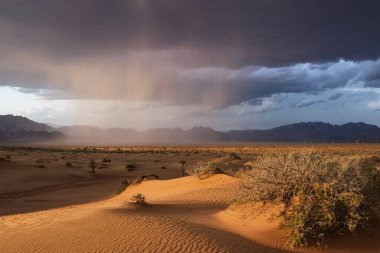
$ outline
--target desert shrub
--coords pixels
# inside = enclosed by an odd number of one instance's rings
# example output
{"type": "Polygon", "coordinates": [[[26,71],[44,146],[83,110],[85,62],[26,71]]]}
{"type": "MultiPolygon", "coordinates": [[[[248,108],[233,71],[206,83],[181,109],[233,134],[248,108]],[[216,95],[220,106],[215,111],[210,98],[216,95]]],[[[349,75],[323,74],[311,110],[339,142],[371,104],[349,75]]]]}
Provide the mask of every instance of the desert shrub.
{"type": "Polygon", "coordinates": [[[121,183],[123,189],[127,188],[128,184],[129,184],[128,181],[129,180],[125,180],[121,182],[121,183]]]}
{"type": "Polygon", "coordinates": [[[161,169],[166,169],[166,166],[161,166],[161,169]]]}
{"type": "Polygon", "coordinates": [[[127,179],[126,179],[122,181],[121,184],[119,191],[116,193],[119,194],[121,193],[128,187],[129,183],[127,179]]]}
{"type": "Polygon", "coordinates": [[[119,189],[116,191],[116,195],[120,194],[125,191],[125,190],[129,185],[129,183],[127,179],[126,179],[122,181],[119,189]]]}
{"type": "Polygon", "coordinates": [[[241,160],[241,157],[235,153],[232,153],[228,156],[232,159],[237,160],[241,160]]]}
{"type": "Polygon", "coordinates": [[[142,183],[143,181],[150,180],[156,180],[160,179],[159,176],[158,176],[154,174],[150,174],[152,175],[149,175],[145,176],[147,175],[141,176],[139,177],[134,179],[130,184],[131,185],[136,185],[142,183]]]}
{"type": "Polygon", "coordinates": [[[132,181],[130,184],[131,185],[135,185],[139,184],[145,180],[146,176],[143,176],[136,178],[133,180],[132,181]]]}
{"type": "Polygon", "coordinates": [[[110,163],[111,161],[111,159],[107,158],[105,158],[101,161],[104,163],[110,163]]]}
{"type": "Polygon", "coordinates": [[[135,171],[136,169],[136,165],[135,165],[131,163],[126,165],[126,169],[129,171],[135,171]]]}
{"type": "Polygon", "coordinates": [[[187,169],[186,172],[189,175],[198,177],[200,179],[204,179],[209,177],[213,175],[217,172],[217,168],[215,163],[202,161],[197,161],[194,165],[193,167],[187,169]]]}
{"type": "Polygon", "coordinates": [[[71,167],[73,166],[72,163],[68,162],[67,161],[66,166],[71,167]]]}
{"type": "Polygon", "coordinates": [[[95,170],[96,166],[97,168],[97,164],[94,159],[90,159],[89,165],[88,166],[92,169],[92,173],[95,174],[96,173],[95,170]]]}
{"type": "Polygon", "coordinates": [[[366,160],[348,157],[330,156],[318,153],[311,149],[299,151],[294,151],[284,154],[273,154],[259,157],[254,163],[253,169],[242,179],[243,193],[242,200],[266,203],[274,203],[283,204],[284,208],[282,214],[284,218],[283,225],[288,228],[288,243],[293,246],[320,245],[325,245],[329,236],[335,233],[353,232],[366,227],[375,214],[379,205],[380,181],[380,172],[366,160]]]}
{"type": "Polygon", "coordinates": [[[179,161],[180,165],[181,163],[181,168],[182,176],[185,176],[186,172],[185,167],[186,161],[184,160],[179,161]]]}
{"type": "Polygon", "coordinates": [[[134,195],[131,198],[129,203],[135,205],[142,205],[146,204],[145,199],[145,195],[141,194],[142,193],[138,193],[134,195]]]}

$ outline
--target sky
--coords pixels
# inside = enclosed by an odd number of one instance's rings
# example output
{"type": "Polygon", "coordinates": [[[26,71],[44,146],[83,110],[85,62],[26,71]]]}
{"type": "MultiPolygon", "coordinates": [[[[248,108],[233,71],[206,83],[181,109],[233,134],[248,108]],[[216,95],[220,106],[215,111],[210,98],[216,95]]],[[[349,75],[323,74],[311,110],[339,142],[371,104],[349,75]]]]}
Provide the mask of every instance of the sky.
{"type": "Polygon", "coordinates": [[[286,0],[180,0],[81,0],[77,1],[49,0],[0,0],[0,114],[12,114],[25,116],[33,120],[58,125],[91,125],[108,128],[113,127],[144,129],[164,127],[180,127],[186,129],[196,126],[207,126],[219,130],[242,129],[265,129],[302,121],[321,121],[337,124],[352,122],[366,122],[380,126],[380,0],[286,0]]]}

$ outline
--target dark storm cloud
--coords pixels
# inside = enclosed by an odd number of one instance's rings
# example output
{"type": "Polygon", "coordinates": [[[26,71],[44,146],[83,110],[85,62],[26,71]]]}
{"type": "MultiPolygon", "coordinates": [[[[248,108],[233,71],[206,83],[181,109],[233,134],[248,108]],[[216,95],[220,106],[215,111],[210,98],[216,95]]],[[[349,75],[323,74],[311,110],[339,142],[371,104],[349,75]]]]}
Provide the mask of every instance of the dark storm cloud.
{"type": "Polygon", "coordinates": [[[380,87],[379,75],[380,61],[380,0],[337,0],[331,1],[309,0],[207,0],[107,0],[54,1],[50,0],[1,0],[0,8],[0,85],[25,88],[29,91],[44,89],[49,91],[37,93],[48,98],[74,98],[157,102],[169,105],[200,105],[214,110],[247,102],[256,105],[269,105],[268,100],[261,100],[275,94],[296,93],[314,93],[360,83],[365,87],[380,87]]]}
{"type": "MultiPolygon", "coordinates": [[[[227,83],[224,89],[229,94],[228,99],[224,101],[224,106],[235,104],[245,101],[251,100],[255,104],[259,103],[261,97],[268,97],[274,94],[285,93],[316,93],[357,84],[368,86],[368,75],[376,71],[380,61],[370,61],[356,62],[340,60],[341,61],[321,64],[296,64],[291,66],[270,68],[264,67],[244,68],[236,70],[231,70],[228,72],[227,83]]],[[[341,94],[336,94],[330,97],[330,101],[339,98],[341,94]]]]}
{"type": "Polygon", "coordinates": [[[12,36],[7,38],[1,37],[2,41],[17,46],[36,48],[56,57],[75,57],[79,55],[100,53],[104,50],[167,49],[182,47],[191,47],[210,56],[194,64],[235,65],[258,65],[262,66],[285,65],[301,62],[329,61],[340,58],[356,60],[380,57],[380,0],[339,0],[329,1],[311,0],[307,1],[301,0],[257,0],[253,1],[245,0],[183,0],[179,1],[159,0],[83,0],[79,1],[23,0],[2,0],[0,4],[0,30],[8,29],[7,35],[12,36]]]}

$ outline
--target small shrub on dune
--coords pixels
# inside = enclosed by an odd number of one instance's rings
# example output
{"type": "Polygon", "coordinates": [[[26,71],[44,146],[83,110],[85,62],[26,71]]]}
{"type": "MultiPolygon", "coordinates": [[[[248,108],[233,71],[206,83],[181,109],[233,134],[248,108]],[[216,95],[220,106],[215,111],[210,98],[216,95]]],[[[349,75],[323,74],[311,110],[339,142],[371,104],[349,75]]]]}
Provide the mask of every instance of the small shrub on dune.
{"type": "Polygon", "coordinates": [[[209,177],[213,175],[217,172],[217,169],[216,164],[211,162],[197,161],[194,165],[193,167],[187,169],[186,171],[188,175],[195,176],[199,178],[200,179],[204,179],[209,177]]]}
{"type": "Polygon", "coordinates": [[[380,190],[380,172],[365,160],[347,157],[330,156],[318,153],[311,149],[299,152],[293,151],[286,154],[274,154],[260,157],[255,161],[253,169],[243,179],[243,201],[249,201],[267,203],[276,203],[283,204],[284,209],[282,214],[284,218],[284,226],[289,229],[288,238],[288,243],[293,246],[320,245],[325,245],[329,237],[335,233],[353,232],[366,227],[374,217],[379,206],[380,190]]]}
{"type": "Polygon", "coordinates": [[[125,181],[124,179],[121,183],[120,187],[117,191],[116,194],[120,194],[120,193],[124,192],[124,190],[128,187],[129,183],[127,179],[125,181]]]}
{"type": "Polygon", "coordinates": [[[130,184],[131,185],[136,185],[142,183],[143,181],[152,180],[158,180],[160,179],[159,176],[155,175],[156,174],[152,174],[147,176],[146,175],[142,176],[139,177],[134,179],[130,184]]]}
{"type": "Polygon", "coordinates": [[[129,184],[128,180],[127,179],[121,182],[121,187],[122,185],[123,190],[127,188],[129,184]]]}
{"type": "Polygon", "coordinates": [[[138,206],[144,205],[146,204],[145,199],[145,195],[141,194],[142,193],[138,193],[134,195],[131,198],[129,203],[133,205],[140,205],[138,206]]]}

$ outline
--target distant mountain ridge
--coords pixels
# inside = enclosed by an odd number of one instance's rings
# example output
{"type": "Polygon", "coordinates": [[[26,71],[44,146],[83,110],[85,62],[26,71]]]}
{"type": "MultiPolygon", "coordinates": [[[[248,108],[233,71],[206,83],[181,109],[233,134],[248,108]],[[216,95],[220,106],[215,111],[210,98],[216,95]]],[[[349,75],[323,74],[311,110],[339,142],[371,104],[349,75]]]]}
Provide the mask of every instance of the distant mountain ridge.
{"type": "Polygon", "coordinates": [[[0,115],[0,141],[7,142],[7,141],[34,142],[40,142],[47,141],[56,140],[64,138],[63,134],[55,130],[57,129],[51,127],[46,124],[38,123],[27,118],[26,117],[10,115],[0,115]]]}
{"type": "Polygon", "coordinates": [[[218,131],[208,127],[194,127],[188,130],[184,130],[180,128],[162,128],[150,129],[146,131],[140,131],[132,129],[114,128],[106,129],[90,126],[66,126],[55,128],[42,123],[38,123],[21,116],[4,115],[0,116],[0,140],[27,139],[31,137],[35,139],[56,139],[67,145],[71,144],[84,145],[124,145],[128,144],[183,143],[228,142],[299,142],[330,143],[334,142],[339,143],[352,143],[356,142],[375,143],[380,143],[380,128],[375,125],[367,124],[362,122],[337,125],[321,122],[303,122],[286,125],[266,130],[231,130],[226,132],[218,131]]]}
{"type": "Polygon", "coordinates": [[[341,125],[334,125],[322,122],[301,122],[282,126],[267,130],[257,130],[229,131],[232,141],[244,141],[275,142],[318,142],[316,143],[331,142],[345,143],[350,142],[362,142],[371,143],[380,142],[380,129],[377,125],[372,125],[360,122],[358,123],[349,123],[341,125]]]}
{"type": "Polygon", "coordinates": [[[36,131],[53,131],[56,129],[48,125],[43,123],[38,123],[27,118],[22,116],[6,115],[0,115],[0,130],[11,132],[15,132],[19,130],[36,131]]]}

